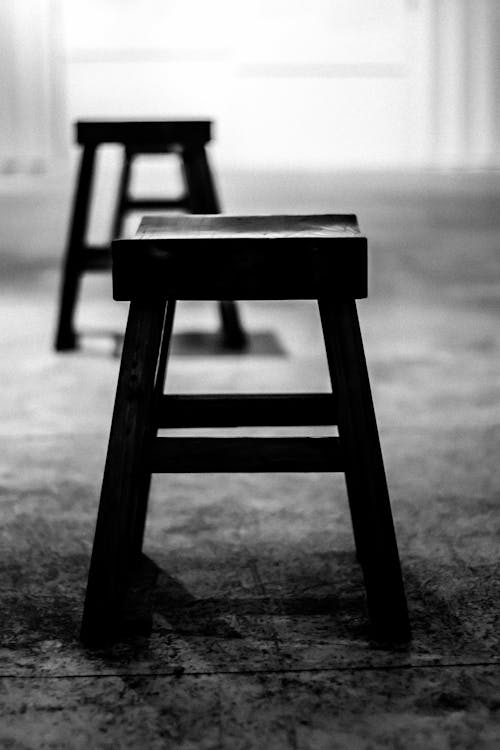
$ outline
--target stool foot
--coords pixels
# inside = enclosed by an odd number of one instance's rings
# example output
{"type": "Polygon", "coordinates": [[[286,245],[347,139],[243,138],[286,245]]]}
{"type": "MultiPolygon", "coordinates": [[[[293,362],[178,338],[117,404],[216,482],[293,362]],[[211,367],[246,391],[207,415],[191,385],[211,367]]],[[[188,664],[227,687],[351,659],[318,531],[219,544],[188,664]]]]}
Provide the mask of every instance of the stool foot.
{"type": "Polygon", "coordinates": [[[78,337],[75,332],[70,330],[71,331],[59,331],[56,338],[55,345],[55,350],[59,352],[72,351],[78,349],[79,342],[78,337]]]}
{"type": "Polygon", "coordinates": [[[121,636],[136,636],[148,637],[151,633],[153,622],[153,594],[160,571],[159,567],[149,558],[142,553],[131,568],[126,594],[124,595],[123,608],[117,612],[117,617],[107,623],[85,621],[82,627],[80,636],[81,640],[86,647],[91,649],[109,647],[121,636]]]}

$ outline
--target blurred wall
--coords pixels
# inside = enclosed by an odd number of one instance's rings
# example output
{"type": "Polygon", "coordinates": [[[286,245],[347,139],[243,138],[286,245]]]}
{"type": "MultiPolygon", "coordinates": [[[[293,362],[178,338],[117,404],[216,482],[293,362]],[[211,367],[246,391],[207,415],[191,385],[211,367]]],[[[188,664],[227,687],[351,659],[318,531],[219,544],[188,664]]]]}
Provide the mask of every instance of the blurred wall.
{"type": "Polygon", "coordinates": [[[500,163],[500,90],[497,84],[499,71],[500,3],[496,0],[307,0],[254,0],[248,3],[231,0],[77,0],[62,4],[65,31],[68,112],[71,119],[81,116],[209,116],[218,122],[217,160],[222,167],[243,168],[314,169],[419,166],[495,166],[500,163]]]}
{"type": "Polygon", "coordinates": [[[59,0],[0,0],[0,174],[27,173],[41,173],[51,168],[58,159],[64,159],[67,128],[67,114],[65,108],[65,60],[63,56],[63,36],[61,4],[59,0]]]}
{"type": "Polygon", "coordinates": [[[142,117],[209,116],[217,122],[217,161],[223,169],[329,170],[342,168],[493,167],[500,165],[500,4],[497,0],[307,0],[211,0],[18,0],[14,3],[0,1],[0,171],[34,171],[51,166],[71,143],[70,123],[78,117],[131,116],[142,117]]]}
{"type": "MultiPolygon", "coordinates": [[[[364,217],[387,218],[393,207],[392,195],[406,196],[409,215],[420,211],[418,200],[428,190],[485,191],[496,206],[500,160],[500,0],[307,0],[237,0],[15,0],[0,0],[0,178],[0,199],[3,210],[1,259],[58,259],[63,248],[72,191],[76,151],[71,138],[71,122],[80,117],[205,117],[216,120],[216,141],[211,155],[225,211],[358,211],[364,217]],[[13,178],[12,173],[46,172],[47,178],[13,178]]],[[[101,158],[97,184],[98,199],[93,208],[90,239],[105,241],[109,237],[110,209],[117,172],[117,149],[109,149],[101,158]]],[[[165,190],[164,165],[147,158],[134,177],[133,191],[165,190]]]]}
{"type": "Polygon", "coordinates": [[[405,15],[402,0],[336,0],[255,0],[251,2],[184,0],[124,0],[80,0],[64,5],[66,31],[68,108],[72,117],[88,115],[210,116],[218,122],[218,164],[239,168],[328,168],[335,165],[400,163],[408,149],[408,124],[405,120],[408,79],[405,56],[405,15]]]}

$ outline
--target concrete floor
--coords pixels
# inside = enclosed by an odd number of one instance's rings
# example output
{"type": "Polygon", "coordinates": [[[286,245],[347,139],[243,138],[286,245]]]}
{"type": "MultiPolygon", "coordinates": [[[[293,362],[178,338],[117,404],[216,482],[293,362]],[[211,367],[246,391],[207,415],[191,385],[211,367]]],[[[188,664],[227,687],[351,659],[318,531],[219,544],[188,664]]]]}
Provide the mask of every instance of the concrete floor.
{"type": "MultiPolygon", "coordinates": [[[[58,272],[54,262],[27,256],[40,214],[26,210],[30,197],[10,195],[1,202],[5,268],[0,301],[3,347],[0,369],[1,532],[0,575],[1,641],[1,748],[417,748],[496,748],[500,746],[499,582],[500,394],[500,261],[499,177],[437,177],[426,192],[389,178],[359,193],[360,221],[371,242],[371,297],[359,305],[414,635],[411,645],[398,649],[383,648],[370,640],[362,583],[355,557],[342,475],[171,476],[154,479],[145,551],[161,570],[153,598],[153,629],[150,637],[130,637],[108,651],[86,652],[77,640],[118,365],[108,338],[86,337],[81,352],[62,356],[51,351],[58,272]],[[17,246],[25,247],[23,263],[16,259],[17,246]]],[[[321,390],[328,384],[315,305],[303,303],[244,303],[243,314],[256,346],[247,356],[219,356],[177,348],[166,385],[171,391],[321,390]],[[267,334],[268,347],[258,348],[258,332],[267,334]]],[[[83,330],[122,329],[126,308],[109,300],[109,278],[87,278],[78,319],[83,330]]],[[[217,321],[213,304],[182,304],[176,331],[213,330],[217,321]]],[[[62,222],[50,190],[39,201],[59,217],[51,227],[55,245],[62,222]]],[[[255,197],[237,204],[238,182],[234,183],[232,210],[262,209],[255,197]]],[[[274,210],[272,179],[267,182],[269,210],[274,210]]],[[[51,226],[38,235],[48,246],[51,226]]],[[[318,212],[332,209],[316,200],[318,212]]]]}

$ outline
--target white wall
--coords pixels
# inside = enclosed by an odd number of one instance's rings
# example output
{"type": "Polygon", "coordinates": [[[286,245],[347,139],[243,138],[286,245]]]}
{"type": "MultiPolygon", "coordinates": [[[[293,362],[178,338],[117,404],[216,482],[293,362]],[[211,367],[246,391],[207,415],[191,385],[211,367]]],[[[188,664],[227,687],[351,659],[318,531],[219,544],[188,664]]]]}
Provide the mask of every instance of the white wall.
{"type": "Polygon", "coordinates": [[[16,0],[12,2],[1,0],[0,8],[0,173],[31,172],[44,172],[60,154],[64,140],[65,118],[64,114],[61,47],[60,8],[56,0],[16,0]]]}
{"type": "Polygon", "coordinates": [[[65,5],[68,107],[71,118],[107,116],[208,116],[217,121],[217,163],[230,168],[329,169],[337,167],[401,165],[412,151],[409,106],[410,74],[407,56],[406,4],[401,0],[261,0],[251,2],[187,0],[76,0],[65,5]]]}
{"type": "Polygon", "coordinates": [[[6,0],[0,3],[0,171],[31,170],[51,164],[71,142],[70,123],[79,117],[210,117],[217,122],[216,162],[223,169],[319,170],[426,167],[500,167],[500,0],[218,0],[6,0]]]}
{"type": "Polygon", "coordinates": [[[412,26],[413,92],[413,110],[416,123],[417,147],[416,162],[439,167],[456,167],[487,168],[500,166],[500,2],[496,0],[413,0],[413,10],[410,14],[412,26]]]}

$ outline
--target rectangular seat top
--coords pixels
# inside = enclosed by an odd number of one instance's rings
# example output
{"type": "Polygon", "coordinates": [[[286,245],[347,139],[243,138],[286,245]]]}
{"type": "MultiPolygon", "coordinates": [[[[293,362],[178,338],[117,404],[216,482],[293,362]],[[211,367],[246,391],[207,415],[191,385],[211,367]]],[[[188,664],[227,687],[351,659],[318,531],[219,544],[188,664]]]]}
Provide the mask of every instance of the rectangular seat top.
{"type": "Polygon", "coordinates": [[[211,121],[194,119],[184,120],[133,120],[108,119],[104,120],[81,120],[76,123],[76,141],[82,145],[98,145],[102,143],[120,143],[126,145],[181,145],[194,143],[198,145],[207,143],[211,138],[211,121]]]}
{"type": "Polygon", "coordinates": [[[167,216],[147,216],[142,219],[136,234],[136,239],[157,241],[188,240],[236,240],[240,239],[261,240],[299,240],[308,244],[319,239],[337,240],[361,237],[356,215],[319,214],[321,215],[253,215],[249,216],[217,215],[167,216]]]}
{"type": "Polygon", "coordinates": [[[367,240],[360,232],[356,217],[352,215],[321,214],[317,215],[272,215],[242,216],[220,215],[176,215],[148,216],[143,219],[134,238],[113,241],[113,293],[116,300],[128,300],[139,297],[160,295],[180,299],[314,299],[326,293],[361,299],[367,295],[367,240]]]}

